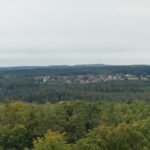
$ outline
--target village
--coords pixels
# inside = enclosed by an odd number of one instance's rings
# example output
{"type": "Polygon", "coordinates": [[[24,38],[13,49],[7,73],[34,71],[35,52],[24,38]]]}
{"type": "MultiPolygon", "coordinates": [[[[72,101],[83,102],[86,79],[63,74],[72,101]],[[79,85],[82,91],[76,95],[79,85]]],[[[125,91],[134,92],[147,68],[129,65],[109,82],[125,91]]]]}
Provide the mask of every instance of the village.
{"type": "Polygon", "coordinates": [[[146,81],[150,80],[150,77],[148,76],[138,76],[130,74],[103,74],[97,75],[93,74],[89,74],[87,75],[82,75],[66,76],[46,76],[36,77],[35,79],[36,81],[44,84],[46,83],[55,82],[53,81],[63,82],[68,84],[77,83],[84,84],[93,83],[104,82],[111,81],[115,81],[132,80],[134,81],[139,80],[146,81]]]}

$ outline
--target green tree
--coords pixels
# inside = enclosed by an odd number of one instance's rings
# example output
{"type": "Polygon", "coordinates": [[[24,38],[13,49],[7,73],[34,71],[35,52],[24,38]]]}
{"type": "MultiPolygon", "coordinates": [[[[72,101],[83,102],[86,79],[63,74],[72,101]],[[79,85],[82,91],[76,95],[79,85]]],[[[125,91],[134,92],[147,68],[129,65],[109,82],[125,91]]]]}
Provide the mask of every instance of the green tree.
{"type": "Polygon", "coordinates": [[[25,127],[22,125],[17,125],[13,128],[8,127],[4,126],[6,127],[1,127],[0,130],[0,145],[2,146],[3,150],[7,150],[11,149],[16,150],[23,150],[25,146],[26,148],[28,145],[27,131],[25,127]]]}
{"type": "Polygon", "coordinates": [[[131,125],[121,124],[116,127],[112,126],[101,126],[93,130],[84,138],[78,141],[76,145],[76,150],[117,150],[149,150],[149,141],[141,131],[140,126],[135,124],[131,125]]]}
{"type": "Polygon", "coordinates": [[[55,133],[57,132],[51,132],[53,131],[49,130],[48,131],[43,138],[37,138],[34,142],[34,146],[33,150],[68,150],[69,148],[69,147],[66,143],[63,138],[63,135],[61,134],[55,133]]]}

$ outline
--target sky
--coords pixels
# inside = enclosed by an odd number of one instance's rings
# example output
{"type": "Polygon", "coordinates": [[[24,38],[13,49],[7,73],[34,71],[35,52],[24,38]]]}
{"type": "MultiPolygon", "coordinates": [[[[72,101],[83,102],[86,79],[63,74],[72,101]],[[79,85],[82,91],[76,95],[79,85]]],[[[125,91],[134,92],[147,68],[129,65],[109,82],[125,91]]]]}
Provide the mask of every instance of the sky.
{"type": "Polygon", "coordinates": [[[27,66],[38,65],[42,66],[46,65],[63,65],[86,64],[98,64],[96,63],[119,65],[126,64],[124,65],[133,64],[150,64],[150,0],[0,0],[0,66],[27,66]]]}

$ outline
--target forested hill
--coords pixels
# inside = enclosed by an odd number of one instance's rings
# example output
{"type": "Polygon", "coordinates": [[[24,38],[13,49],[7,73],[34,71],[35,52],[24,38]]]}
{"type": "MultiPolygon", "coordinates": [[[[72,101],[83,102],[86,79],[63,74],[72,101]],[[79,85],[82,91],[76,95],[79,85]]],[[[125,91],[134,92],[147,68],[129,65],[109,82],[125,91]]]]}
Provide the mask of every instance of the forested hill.
{"type": "Polygon", "coordinates": [[[39,103],[52,102],[56,102],[62,100],[87,100],[91,101],[95,100],[104,101],[120,101],[141,100],[150,101],[150,66],[146,65],[119,66],[103,65],[96,64],[94,65],[88,65],[66,66],[56,66],[40,67],[36,66],[26,67],[28,66],[20,67],[0,68],[0,101],[13,99],[14,100],[21,100],[31,102],[35,101],[39,103]]]}
{"type": "Polygon", "coordinates": [[[32,66],[14,67],[0,67],[0,73],[3,74],[7,74],[24,75],[45,75],[77,75],[90,74],[109,73],[122,73],[127,74],[146,75],[150,75],[150,66],[148,65],[139,65],[121,66],[105,65],[101,64],[95,64],[91,65],[81,65],[69,66],[65,65],[61,66],[32,66]]]}

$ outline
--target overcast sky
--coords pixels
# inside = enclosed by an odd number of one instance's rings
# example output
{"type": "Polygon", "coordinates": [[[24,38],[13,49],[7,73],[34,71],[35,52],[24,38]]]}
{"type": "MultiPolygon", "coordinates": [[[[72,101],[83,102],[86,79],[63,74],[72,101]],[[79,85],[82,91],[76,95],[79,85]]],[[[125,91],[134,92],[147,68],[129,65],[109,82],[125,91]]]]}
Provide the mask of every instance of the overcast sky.
{"type": "Polygon", "coordinates": [[[0,66],[9,66],[32,65],[59,65],[67,64],[71,65],[76,64],[102,63],[109,64],[150,64],[150,0],[0,0],[0,66]]]}

